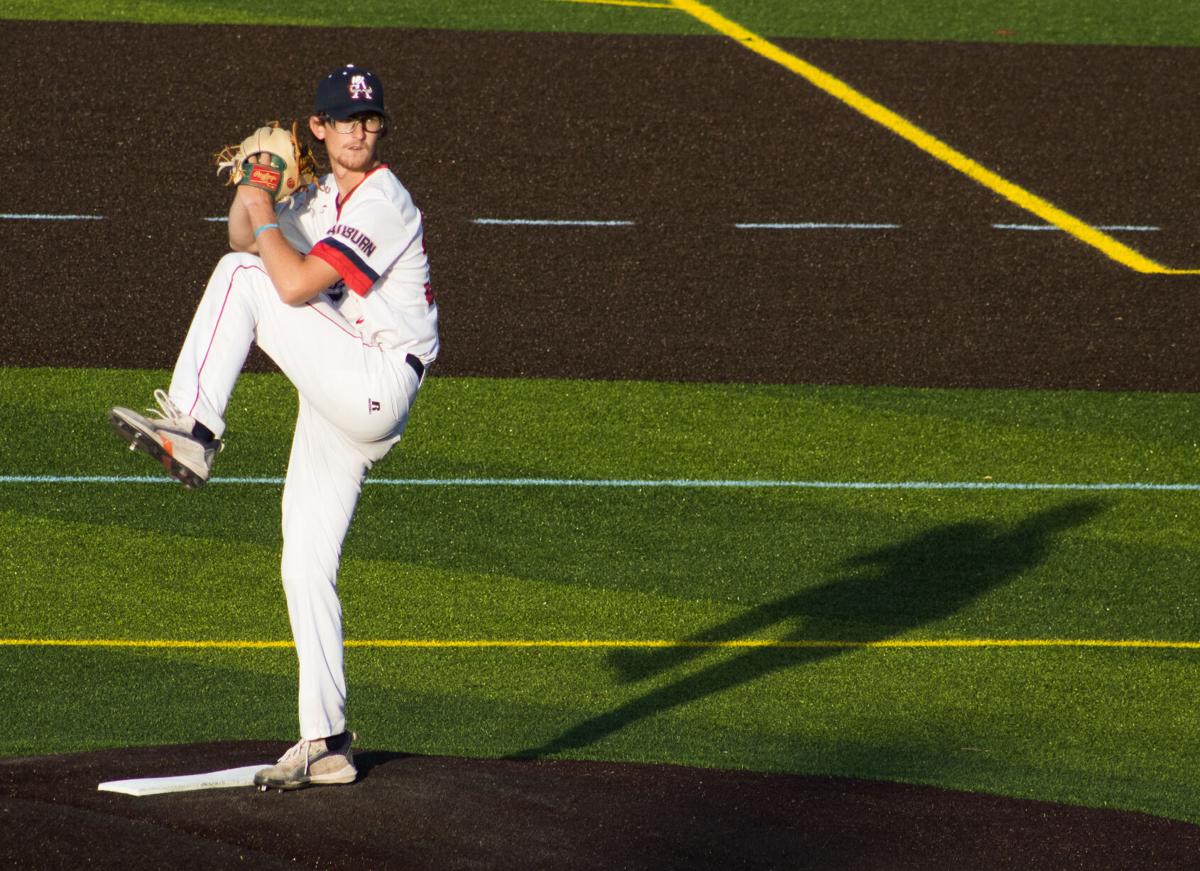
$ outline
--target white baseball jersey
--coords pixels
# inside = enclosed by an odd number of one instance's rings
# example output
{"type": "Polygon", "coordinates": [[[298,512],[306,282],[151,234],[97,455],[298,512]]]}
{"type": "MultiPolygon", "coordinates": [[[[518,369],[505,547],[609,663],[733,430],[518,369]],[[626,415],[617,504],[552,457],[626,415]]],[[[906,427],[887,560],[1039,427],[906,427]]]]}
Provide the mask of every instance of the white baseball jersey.
{"type": "Polygon", "coordinates": [[[422,216],[407,190],[383,163],[342,199],[331,174],[279,208],[278,218],[282,232],[297,251],[318,257],[333,266],[341,277],[323,296],[352,324],[361,331],[365,342],[414,354],[428,366],[438,353],[437,307],[431,291],[429,267],[425,249],[422,216]]]}
{"type": "Polygon", "coordinates": [[[177,362],[169,392],[174,402],[219,437],[224,432],[226,407],[252,342],[269,355],[298,389],[300,406],[282,499],[283,546],[281,570],[299,665],[299,718],[302,737],[313,740],[345,730],[345,685],[341,610],[336,584],[342,546],[367,472],[400,439],[423,378],[415,359],[431,364],[438,353],[437,309],[430,290],[422,217],[405,188],[385,166],[380,166],[340,200],[332,175],[276,210],[280,229],[295,249],[333,264],[341,279],[304,306],[282,302],[259,256],[247,253],[227,253],[212,272],[177,362]]]}

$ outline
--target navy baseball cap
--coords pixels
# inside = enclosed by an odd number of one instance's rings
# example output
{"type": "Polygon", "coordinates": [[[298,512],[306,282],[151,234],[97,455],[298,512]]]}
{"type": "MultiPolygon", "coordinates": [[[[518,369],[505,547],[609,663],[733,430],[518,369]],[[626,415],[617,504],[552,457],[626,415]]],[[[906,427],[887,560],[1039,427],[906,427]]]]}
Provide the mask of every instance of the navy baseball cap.
{"type": "Polygon", "coordinates": [[[318,83],[314,105],[314,114],[327,116],[336,120],[344,119],[363,112],[375,112],[385,116],[383,86],[376,74],[351,64],[330,73],[318,83]]]}

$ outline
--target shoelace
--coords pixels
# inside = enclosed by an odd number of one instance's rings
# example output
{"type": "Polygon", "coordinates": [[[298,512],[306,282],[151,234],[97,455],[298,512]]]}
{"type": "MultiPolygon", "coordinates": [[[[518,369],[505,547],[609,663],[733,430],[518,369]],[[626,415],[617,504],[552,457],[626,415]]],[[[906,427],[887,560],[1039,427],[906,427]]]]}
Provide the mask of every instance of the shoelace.
{"type": "MultiPolygon", "coordinates": [[[[153,396],[159,407],[158,409],[148,408],[147,413],[155,416],[158,421],[168,424],[173,428],[191,436],[193,431],[188,423],[188,418],[173,401],[165,390],[159,388],[154,391],[153,396]]],[[[221,439],[215,439],[205,446],[214,449],[218,454],[223,450],[225,442],[221,439]]]]}
{"type": "Polygon", "coordinates": [[[164,389],[155,389],[153,396],[159,407],[158,409],[147,409],[148,413],[156,416],[158,420],[171,424],[182,429],[186,429],[186,422],[182,420],[185,416],[164,389]]]}
{"type": "Polygon", "coordinates": [[[309,752],[309,747],[311,742],[305,739],[302,739],[294,745],[278,760],[280,765],[292,759],[297,758],[303,753],[305,758],[304,769],[304,774],[307,775],[309,770],[309,764],[311,756],[309,752]]]}

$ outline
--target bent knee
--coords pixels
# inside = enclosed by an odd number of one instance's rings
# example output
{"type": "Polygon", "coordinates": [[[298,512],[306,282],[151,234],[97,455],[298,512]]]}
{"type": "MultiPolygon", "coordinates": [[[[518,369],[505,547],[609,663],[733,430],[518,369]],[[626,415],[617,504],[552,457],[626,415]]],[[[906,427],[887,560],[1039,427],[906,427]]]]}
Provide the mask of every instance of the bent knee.
{"type": "Polygon", "coordinates": [[[218,263],[218,267],[230,269],[241,266],[256,266],[261,267],[263,263],[262,258],[258,255],[246,252],[231,251],[224,254],[220,259],[218,263]]]}

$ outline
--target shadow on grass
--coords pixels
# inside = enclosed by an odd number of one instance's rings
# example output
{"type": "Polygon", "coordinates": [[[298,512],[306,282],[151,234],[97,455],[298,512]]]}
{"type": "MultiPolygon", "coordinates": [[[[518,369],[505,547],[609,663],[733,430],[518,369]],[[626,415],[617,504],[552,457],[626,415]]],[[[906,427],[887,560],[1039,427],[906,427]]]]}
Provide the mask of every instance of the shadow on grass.
{"type": "MultiPolygon", "coordinates": [[[[765,604],[686,639],[685,646],[647,651],[616,650],[609,659],[623,682],[636,682],[676,668],[709,652],[701,643],[753,637],[779,625],[786,630],[771,637],[782,642],[833,641],[876,642],[899,636],[923,625],[952,615],[981,595],[1017,577],[1046,560],[1057,535],[1085,523],[1102,509],[1099,501],[1079,500],[1034,514],[1009,530],[981,520],[941,526],[891,546],[852,557],[845,564],[852,573],[765,604]],[[855,627],[853,638],[820,638],[812,628],[823,624],[855,627]]],[[[776,671],[820,661],[845,653],[847,648],[753,648],[650,691],[612,710],[587,719],[544,744],[517,752],[516,757],[537,757],[585,747],[633,723],[750,682],[776,671]]]]}

